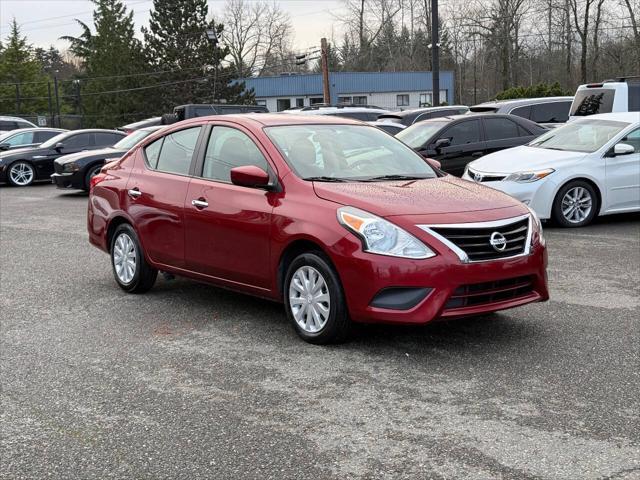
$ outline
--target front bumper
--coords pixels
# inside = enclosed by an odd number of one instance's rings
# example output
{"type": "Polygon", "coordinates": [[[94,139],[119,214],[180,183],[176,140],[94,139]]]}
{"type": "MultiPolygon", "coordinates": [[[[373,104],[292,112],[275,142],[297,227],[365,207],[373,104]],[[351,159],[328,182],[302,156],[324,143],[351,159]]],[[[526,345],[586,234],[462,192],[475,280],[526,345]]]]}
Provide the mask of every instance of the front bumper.
{"type": "Polygon", "coordinates": [[[84,180],[79,172],[72,172],[70,173],[55,173],[51,175],[52,183],[56,185],[59,189],[84,189],[84,180]]]}
{"type": "Polygon", "coordinates": [[[351,318],[357,322],[376,323],[424,324],[439,318],[450,318],[481,314],[510,308],[533,302],[544,301],[549,298],[546,273],[547,255],[545,247],[539,244],[532,247],[530,254],[508,259],[463,264],[452,252],[448,251],[430,259],[415,261],[365,253],[346,237],[336,247],[341,254],[333,257],[343,285],[351,318]],[[416,304],[406,309],[373,307],[381,292],[402,288],[426,291],[426,295],[416,304]],[[456,301],[463,291],[472,296],[476,284],[494,285],[496,294],[479,303],[456,301]],[[501,297],[501,285],[524,278],[528,279],[531,286],[508,298],[501,297]]]}

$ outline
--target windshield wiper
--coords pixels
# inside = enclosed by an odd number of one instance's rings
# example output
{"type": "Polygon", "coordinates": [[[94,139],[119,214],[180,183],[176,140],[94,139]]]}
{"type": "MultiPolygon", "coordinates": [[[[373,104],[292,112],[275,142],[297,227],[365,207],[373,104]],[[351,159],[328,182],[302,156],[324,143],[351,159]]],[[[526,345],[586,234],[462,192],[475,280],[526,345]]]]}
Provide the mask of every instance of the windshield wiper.
{"type": "Polygon", "coordinates": [[[315,176],[313,177],[306,177],[302,179],[305,180],[310,181],[331,182],[346,182],[350,180],[336,177],[322,176],[315,176]]]}
{"type": "Polygon", "coordinates": [[[411,175],[393,174],[385,175],[370,177],[360,181],[374,181],[395,180],[416,180],[428,178],[432,178],[431,177],[411,175]]]}

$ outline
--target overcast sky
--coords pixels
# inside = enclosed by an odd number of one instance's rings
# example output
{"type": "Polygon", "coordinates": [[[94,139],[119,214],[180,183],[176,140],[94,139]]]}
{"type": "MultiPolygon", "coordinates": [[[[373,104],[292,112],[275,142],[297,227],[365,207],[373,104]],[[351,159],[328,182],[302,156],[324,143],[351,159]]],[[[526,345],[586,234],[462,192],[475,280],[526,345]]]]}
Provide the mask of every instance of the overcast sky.
{"type": "MultiPolygon", "coordinates": [[[[46,47],[52,44],[63,50],[68,47],[68,43],[57,39],[62,35],[80,35],[80,29],[74,22],[74,17],[86,22],[91,22],[93,5],[89,0],[0,0],[0,36],[4,39],[8,33],[9,23],[14,16],[21,26],[22,32],[34,46],[46,47]]],[[[293,48],[297,50],[319,45],[319,39],[324,36],[330,38],[333,31],[339,33],[339,25],[334,25],[333,13],[340,9],[342,2],[338,0],[278,0],[279,5],[290,14],[295,33],[293,48]]],[[[141,26],[147,24],[153,0],[124,0],[128,7],[134,11],[134,19],[138,33],[141,26]]],[[[208,0],[210,12],[220,12],[224,4],[224,0],[208,0]]]]}

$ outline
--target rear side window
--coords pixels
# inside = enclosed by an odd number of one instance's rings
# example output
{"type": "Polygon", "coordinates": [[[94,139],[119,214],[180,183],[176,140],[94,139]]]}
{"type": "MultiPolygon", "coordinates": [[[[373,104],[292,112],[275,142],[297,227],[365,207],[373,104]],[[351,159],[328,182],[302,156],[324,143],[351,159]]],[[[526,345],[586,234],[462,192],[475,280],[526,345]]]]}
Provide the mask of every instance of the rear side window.
{"type": "Polygon", "coordinates": [[[531,120],[538,123],[563,123],[568,120],[569,112],[571,106],[571,102],[552,102],[548,103],[542,103],[531,106],[531,120]]]}
{"type": "Polygon", "coordinates": [[[514,122],[506,118],[484,118],[486,137],[487,140],[498,140],[510,138],[514,138],[519,136],[518,129],[518,125],[514,122]]]}
{"type": "Polygon", "coordinates": [[[123,135],[121,135],[110,133],[95,133],[96,141],[96,145],[101,146],[109,146],[113,145],[123,138],[123,135]]]}
{"type": "Polygon", "coordinates": [[[615,91],[611,89],[595,88],[587,88],[582,90],[577,91],[571,108],[571,115],[576,116],[585,116],[602,113],[612,113],[615,91]]]}
{"type": "Polygon", "coordinates": [[[26,145],[34,143],[33,138],[33,132],[24,132],[15,135],[5,141],[0,142],[1,143],[6,143],[12,146],[26,145]]]}
{"type": "Polygon", "coordinates": [[[476,119],[475,121],[465,121],[455,125],[445,131],[439,138],[449,138],[452,145],[466,144],[479,142],[481,137],[480,132],[479,123],[476,119]]]}
{"type": "MultiPolygon", "coordinates": [[[[160,151],[157,162],[156,169],[164,172],[188,175],[193,155],[201,128],[199,126],[175,132],[165,136],[160,151]]],[[[147,153],[148,146],[144,153],[147,153]]]]}
{"type": "Polygon", "coordinates": [[[52,131],[36,131],[34,135],[34,143],[41,143],[55,136],[60,134],[60,132],[52,131]]]}
{"type": "Polygon", "coordinates": [[[61,141],[66,148],[84,148],[94,146],[94,133],[84,133],[71,136],[61,141]]]}
{"type": "Polygon", "coordinates": [[[205,157],[202,177],[225,182],[230,182],[230,170],[235,167],[252,165],[257,166],[266,171],[268,170],[268,163],[256,145],[247,135],[240,131],[233,128],[219,126],[215,126],[210,136],[205,157]]]}
{"type": "Polygon", "coordinates": [[[32,124],[25,122],[17,122],[18,129],[19,128],[32,128],[33,126],[32,124]]]}

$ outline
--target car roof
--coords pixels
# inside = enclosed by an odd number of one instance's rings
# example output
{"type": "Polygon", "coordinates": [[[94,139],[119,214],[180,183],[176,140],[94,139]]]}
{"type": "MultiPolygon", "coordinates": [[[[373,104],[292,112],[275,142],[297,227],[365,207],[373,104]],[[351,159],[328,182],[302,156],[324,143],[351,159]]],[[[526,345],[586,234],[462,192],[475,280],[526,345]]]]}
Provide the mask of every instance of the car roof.
{"type": "Polygon", "coordinates": [[[508,105],[524,105],[542,103],[549,103],[559,101],[573,101],[573,96],[556,96],[554,97],[547,97],[529,98],[513,99],[497,100],[480,103],[470,107],[472,109],[476,107],[489,107],[494,106],[498,107],[508,105]]]}
{"type": "Polygon", "coordinates": [[[14,116],[8,116],[0,115],[0,120],[14,120],[23,121],[28,123],[33,124],[32,122],[23,118],[14,116]]]}
{"type": "Polygon", "coordinates": [[[308,115],[320,115],[338,113],[379,113],[384,114],[390,111],[381,108],[363,107],[350,107],[322,106],[317,109],[307,110],[299,109],[287,110],[278,113],[283,114],[308,115]]]}
{"type": "Polygon", "coordinates": [[[200,123],[204,120],[214,120],[231,122],[243,124],[250,123],[258,127],[263,126],[267,127],[271,126],[317,124],[341,124],[362,125],[363,122],[339,116],[309,115],[287,115],[279,113],[249,113],[243,114],[216,115],[199,117],[193,119],[185,120],[183,124],[200,123]]]}
{"type": "Polygon", "coordinates": [[[626,122],[631,124],[640,122],[640,112],[617,112],[613,113],[606,113],[589,115],[584,117],[574,117],[574,121],[592,119],[605,120],[626,122]]]}
{"type": "Polygon", "coordinates": [[[462,105],[447,105],[449,106],[426,107],[417,108],[404,110],[400,111],[390,112],[386,114],[383,114],[383,118],[397,118],[395,117],[401,118],[407,116],[415,115],[421,113],[426,113],[430,112],[446,110],[455,109],[468,109],[469,107],[462,105]]]}
{"type": "Polygon", "coordinates": [[[29,127],[25,128],[15,129],[4,133],[5,135],[8,134],[13,134],[29,132],[34,131],[38,131],[40,132],[45,131],[63,133],[68,131],[69,130],[49,127],[29,127]]]}

